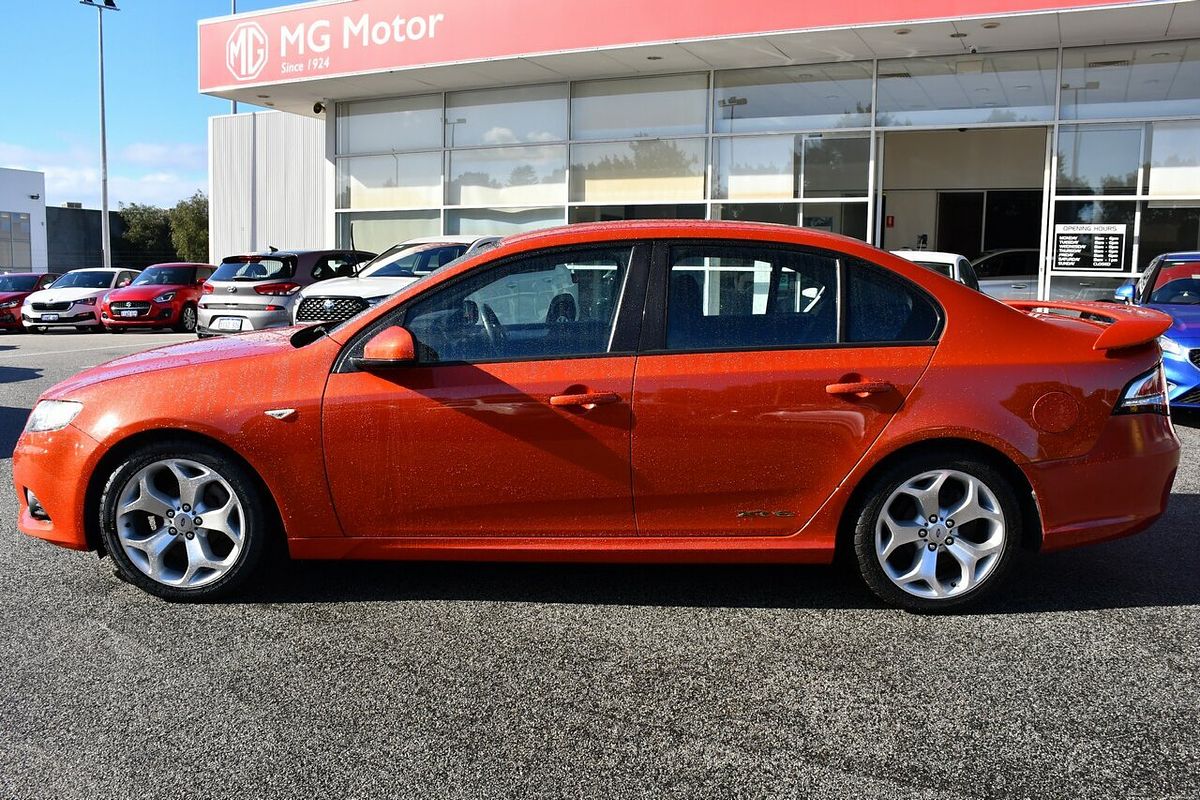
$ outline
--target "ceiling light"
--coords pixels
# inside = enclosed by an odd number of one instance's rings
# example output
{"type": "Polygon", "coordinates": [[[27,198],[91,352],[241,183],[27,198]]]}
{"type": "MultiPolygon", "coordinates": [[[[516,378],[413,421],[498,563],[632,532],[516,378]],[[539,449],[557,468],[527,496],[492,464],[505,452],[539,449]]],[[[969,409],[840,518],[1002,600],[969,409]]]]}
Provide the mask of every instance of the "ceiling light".
{"type": "Polygon", "coordinates": [[[648,56],[646,57],[648,61],[658,61],[663,60],[663,56],[648,56]]]}
{"type": "Polygon", "coordinates": [[[902,28],[894,30],[894,34],[902,36],[911,33],[911,29],[907,28],[902,28]]]}
{"type": "Polygon", "coordinates": [[[1168,52],[1156,52],[1151,55],[1151,57],[1156,58],[1162,58],[1169,57],[1171,54],[1168,52]]]}
{"type": "Polygon", "coordinates": [[[956,32],[949,35],[951,39],[952,38],[959,39],[966,38],[969,34],[961,32],[956,32]]]}
{"type": "Polygon", "coordinates": [[[989,93],[991,89],[984,87],[979,87],[981,88],[976,88],[974,91],[978,93],[989,93]]]}
{"type": "Polygon", "coordinates": [[[1022,84],[1020,85],[1016,85],[1014,88],[1017,90],[1025,91],[1030,90],[1033,86],[1026,84],[1022,84]]]}
{"type": "Polygon", "coordinates": [[[260,99],[267,99],[271,96],[267,94],[259,94],[256,96],[260,99]]]}
{"type": "Polygon", "coordinates": [[[1000,27],[1000,23],[992,21],[983,23],[981,27],[988,30],[993,30],[1000,27]]]}

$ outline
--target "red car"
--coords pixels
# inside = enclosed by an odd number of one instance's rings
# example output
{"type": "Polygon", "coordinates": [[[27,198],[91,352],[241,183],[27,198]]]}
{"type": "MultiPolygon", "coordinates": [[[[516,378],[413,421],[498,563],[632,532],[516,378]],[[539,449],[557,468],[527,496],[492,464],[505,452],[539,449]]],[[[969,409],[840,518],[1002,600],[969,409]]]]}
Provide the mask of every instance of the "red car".
{"type": "Polygon", "coordinates": [[[1004,304],[910,262],[845,237],[782,226],[683,221],[582,225],[516,236],[417,282],[337,327],[293,328],[151,350],[82,372],[45,393],[33,411],[12,460],[22,531],[69,548],[107,552],[124,578],[161,598],[204,599],[232,591],[249,581],[272,537],[284,537],[293,558],[554,560],[825,563],[844,550],[871,589],[886,602],[918,610],[953,609],[997,588],[1020,547],[1049,550],[1135,533],[1163,514],[1180,449],[1167,410],[1158,336],[1171,322],[1156,312],[1107,304],[1004,304]]]}
{"type": "Polygon", "coordinates": [[[0,330],[23,332],[24,328],[21,319],[21,308],[26,298],[32,293],[49,287],[61,275],[53,273],[2,273],[0,277],[0,330]]]}
{"type": "Polygon", "coordinates": [[[202,285],[215,269],[212,265],[191,263],[165,263],[150,266],[141,272],[129,286],[111,291],[102,298],[100,311],[102,323],[107,331],[117,333],[130,329],[167,328],[190,333],[196,330],[198,304],[202,293],[202,285]]]}

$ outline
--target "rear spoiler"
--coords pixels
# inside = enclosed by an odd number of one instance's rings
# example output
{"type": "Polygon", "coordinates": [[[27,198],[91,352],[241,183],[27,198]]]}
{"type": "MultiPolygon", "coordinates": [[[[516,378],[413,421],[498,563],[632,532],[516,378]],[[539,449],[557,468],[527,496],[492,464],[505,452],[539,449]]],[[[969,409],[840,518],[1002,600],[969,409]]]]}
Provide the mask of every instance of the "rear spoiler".
{"type": "Polygon", "coordinates": [[[1154,310],[1112,303],[1092,302],[1012,300],[1005,303],[1012,308],[1030,313],[1045,309],[1049,312],[1067,311],[1079,313],[1081,319],[1105,326],[1093,345],[1093,350],[1111,350],[1138,346],[1155,340],[1172,326],[1172,320],[1168,315],[1154,310]]]}

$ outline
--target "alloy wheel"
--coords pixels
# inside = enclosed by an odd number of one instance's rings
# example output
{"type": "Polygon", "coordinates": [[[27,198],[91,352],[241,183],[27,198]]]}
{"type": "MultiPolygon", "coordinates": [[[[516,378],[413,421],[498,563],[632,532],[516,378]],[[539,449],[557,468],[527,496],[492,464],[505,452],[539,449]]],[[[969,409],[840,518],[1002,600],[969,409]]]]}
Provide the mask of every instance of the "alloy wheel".
{"type": "Polygon", "coordinates": [[[1003,554],[1008,528],[1002,507],[995,493],[981,480],[965,472],[947,469],[940,469],[921,473],[907,480],[892,492],[881,508],[875,527],[875,552],[884,573],[893,584],[910,595],[930,599],[942,599],[961,595],[977,587],[993,573],[1003,554]]]}
{"type": "Polygon", "coordinates": [[[182,310],[181,314],[182,326],[183,331],[190,333],[195,331],[197,322],[197,312],[192,306],[185,306],[182,310]]]}
{"type": "Polygon", "coordinates": [[[236,565],[244,550],[246,518],[241,501],[227,480],[210,467],[189,459],[171,458],[150,463],[132,476],[122,489],[116,504],[116,532],[123,551],[135,568],[157,583],[181,589],[196,589],[217,581],[236,565]]]}

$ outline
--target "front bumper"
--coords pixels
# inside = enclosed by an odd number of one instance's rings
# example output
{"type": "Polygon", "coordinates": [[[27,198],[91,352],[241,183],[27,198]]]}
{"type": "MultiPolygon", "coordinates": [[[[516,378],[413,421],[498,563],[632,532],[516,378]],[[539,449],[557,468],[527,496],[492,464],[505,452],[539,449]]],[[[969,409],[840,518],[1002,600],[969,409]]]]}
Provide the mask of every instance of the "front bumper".
{"type": "Polygon", "coordinates": [[[149,308],[145,310],[138,309],[139,313],[136,317],[126,317],[121,315],[121,309],[112,309],[108,307],[101,309],[101,318],[104,325],[108,327],[127,328],[150,328],[172,326],[178,322],[182,307],[176,307],[169,303],[162,304],[150,303],[149,308]]]}
{"type": "Polygon", "coordinates": [[[1184,356],[1163,352],[1163,366],[1169,385],[1169,399],[1172,406],[1193,409],[1200,409],[1200,367],[1192,358],[1200,359],[1200,345],[1196,345],[1184,356]]]}
{"type": "Polygon", "coordinates": [[[84,306],[74,305],[65,311],[57,312],[34,311],[27,308],[22,309],[21,317],[23,324],[27,327],[49,327],[96,326],[101,324],[98,315],[98,310],[93,306],[84,306]]]}
{"type": "Polygon", "coordinates": [[[1180,445],[1169,417],[1155,414],[1129,414],[1111,416],[1092,451],[1083,457],[1031,463],[1025,467],[1041,512],[1043,528],[1043,550],[1048,551],[1130,535],[1149,527],[1165,511],[1180,459],[1180,445]]]}
{"type": "Polygon", "coordinates": [[[94,549],[88,542],[83,516],[87,482],[99,459],[99,444],[77,427],[69,425],[59,431],[26,433],[19,438],[12,460],[14,486],[18,497],[18,529],[23,533],[74,550],[94,549]],[[35,493],[49,520],[39,520],[32,515],[26,497],[26,488],[35,493]]]}

